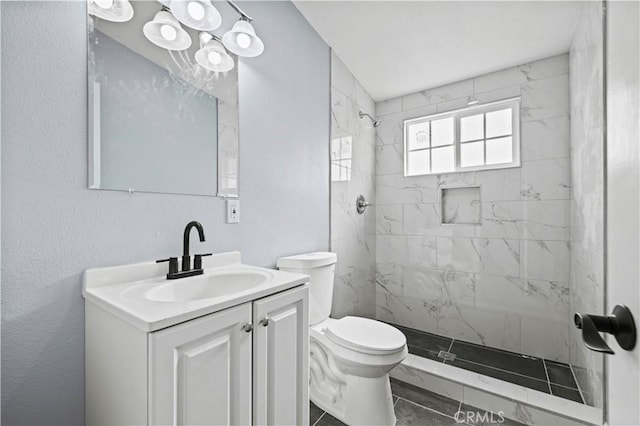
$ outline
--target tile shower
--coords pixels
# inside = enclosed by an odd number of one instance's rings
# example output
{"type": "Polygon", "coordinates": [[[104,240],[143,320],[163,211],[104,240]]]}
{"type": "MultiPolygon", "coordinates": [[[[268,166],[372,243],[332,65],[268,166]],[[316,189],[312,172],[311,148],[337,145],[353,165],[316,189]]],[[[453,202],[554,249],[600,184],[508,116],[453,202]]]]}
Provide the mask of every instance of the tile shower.
{"type": "Polygon", "coordinates": [[[589,2],[583,7],[570,52],[374,104],[336,55],[332,55],[332,249],[338,256],[334,317],[354,314],[373,317],[387,322],[447,338],[546,359],[547,365],[572,364],[572,389],[579,388],[585,402],[601,408],[602,356],[586,351],[572,322],[572,312],[601,312],[603,292],[602,66],[601,11],[598,2],[589,2]],[[521,167],[451,174],[404,177],[403,120],[466,107],[470,95],[483,102],[521,97],[521,167]],[[341,141],[350,142],[351,171],[345,174],[339,167],[347,167],[340,154],[341,141]],[[357,109],[377,115],[383,123],[374,131],[369,121],[358,120],[357,109]],[[373,204],[362,216],[355,212],[355,199],[360,192],[373,204]]]}
{"type": "Polygon", "coordinates": [[[355,200],[361,193],[369,203],[375,203],[375,130],[368,119],[362,120],[357,116],[360,111],[375,115],[375,104],[372,99],[339,58],[332,52],[331,65],[331,250],[337,253],[338,259],[334,289],[333,316],[339,318],[349,314],[373,318],[376,310],[375,292],[372,290],[375,279],[375,246],[375,213],[370,206],[365,214],[359,215],[355,210],[355,200]]]}
{"type": "Polygon", "coordinates": [[[569,256],[571,192],[570,179],[569,88],[569,56],[565,54],[377,104],[377,110],[382,120],[377,139],[376,174],[377,317],[382,320],[479,344],[564,362],[569,362],[568,334],[570,265],[569,256]],[[403,177],[403,119],[465,107],[469,95],[475,95],[482,101],[492,101],[521,96],[521,135],[522,167],[443,175],[403,177]],[[450,211],[458,211],[462,223],[452,223],[450,211]]]}

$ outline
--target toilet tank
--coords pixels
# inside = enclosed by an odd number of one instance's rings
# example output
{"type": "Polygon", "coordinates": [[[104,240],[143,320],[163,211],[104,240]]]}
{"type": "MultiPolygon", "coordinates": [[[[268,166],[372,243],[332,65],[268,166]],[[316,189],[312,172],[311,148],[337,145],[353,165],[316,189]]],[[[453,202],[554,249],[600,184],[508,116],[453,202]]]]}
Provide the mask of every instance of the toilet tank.
{"type": "Polygon", "coordinates": [[[310,276],[310,301],[309,305],[310,311],[310,324],[312,325],[329,318],[331,311],[333,290],[335,271],[335,265],[337,261],[337,254],[329,252],[315,252],[279,258],[276,264],[280,270],[305,274],[310,276]]]}

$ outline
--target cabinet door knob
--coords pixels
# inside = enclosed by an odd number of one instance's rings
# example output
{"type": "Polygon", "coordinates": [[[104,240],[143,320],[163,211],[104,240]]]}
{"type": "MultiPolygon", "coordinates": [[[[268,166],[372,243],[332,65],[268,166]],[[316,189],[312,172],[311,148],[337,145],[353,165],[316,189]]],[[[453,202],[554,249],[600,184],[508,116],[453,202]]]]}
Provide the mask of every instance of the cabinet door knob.
{"type": "Polygon", "coordinates": [[[241,328],[248,333],[252,331],[253,329],[253,325],[250,321],[249,323],[247,323],[241,328]]]}
{"type": "Polygon", "coordinates": [[[270,322],[270,318],[267,316],[265,316],[260,322],[264,327],[268,326],[270,322]]]}

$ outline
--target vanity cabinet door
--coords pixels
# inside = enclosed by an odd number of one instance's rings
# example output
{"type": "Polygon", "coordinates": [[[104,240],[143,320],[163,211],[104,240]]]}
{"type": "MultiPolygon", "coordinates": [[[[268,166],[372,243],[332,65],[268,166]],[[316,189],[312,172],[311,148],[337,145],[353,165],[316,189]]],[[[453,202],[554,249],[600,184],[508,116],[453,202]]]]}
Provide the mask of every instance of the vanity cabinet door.
{"type": "Polygon", "coordinates": [[[247,323],[251,323],[252,307],[250,302],[156,332],[149,334],[149,417],[151,425],[247,425],[251,423],[252,351],[252,333],[245,331],[247,323]]]}
{"type": "Polygon", "coordinates": [[[308,390],[309,324],[308,299],[308,284],[255,301],[253,306],[254,336],[254,391],[253,395],[254,425],[307,425],[309,404],[308,390]]]}

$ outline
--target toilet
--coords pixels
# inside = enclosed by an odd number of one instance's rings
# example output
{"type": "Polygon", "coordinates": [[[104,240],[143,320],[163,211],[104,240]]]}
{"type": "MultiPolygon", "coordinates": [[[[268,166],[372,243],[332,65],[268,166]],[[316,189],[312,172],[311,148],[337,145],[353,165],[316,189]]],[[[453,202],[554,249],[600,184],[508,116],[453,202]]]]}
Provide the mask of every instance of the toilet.
{"type": "Polygon", "coordinates": [[[336,319],[330,318],[337,255],[330,252],[316,252],[280,258],[277,262],[278,269],[310,275],[310,299],[309,303],[310,317],[310,398],[317,406],[348,425],[394,425],[396,421],[388,373],[408,355],[405,335],[392,326],[375,320],[353,316],[336,319]]]}

